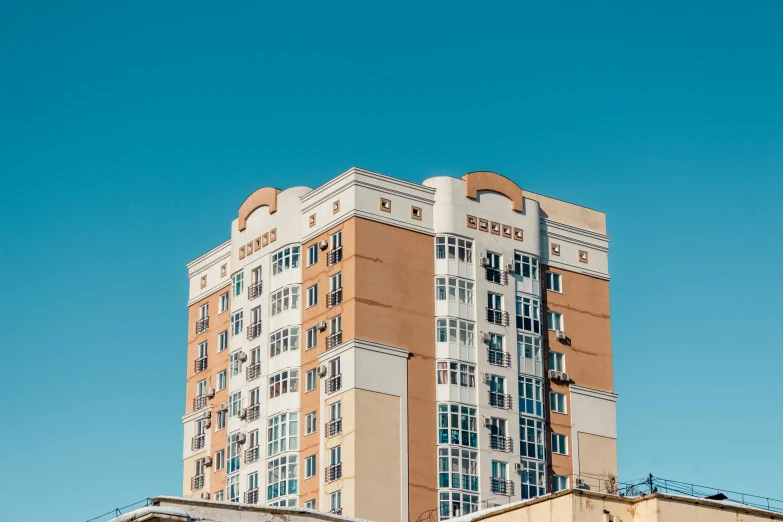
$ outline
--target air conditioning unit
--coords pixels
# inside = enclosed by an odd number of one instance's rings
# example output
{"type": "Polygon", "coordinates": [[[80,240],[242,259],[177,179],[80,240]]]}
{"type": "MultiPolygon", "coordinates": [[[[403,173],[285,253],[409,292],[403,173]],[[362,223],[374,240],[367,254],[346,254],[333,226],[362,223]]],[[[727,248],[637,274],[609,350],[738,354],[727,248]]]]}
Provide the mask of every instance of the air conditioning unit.
{"type": "Polygon", "coordinates": [[[513,272],[515,267],[514,264],[515,263],[507,263],[505,266],[506,271],[509,272],[513,272]]]}
{"type": "Polygon", "coordinates": [[[327,326],[325,321],[319,321],[316,326],[316,327],[319,331],[323,331],[326,329],[326,325],[327,326]]]}
{"type": "Polygon", "coordinates": [[[239,418],[241,419],[245,419],[247,415],[247,408],[241,408],[239,411],[239,418]]]}
{"type": "Polygon", "coordinates": [[[227,410],[228,408],[228,403],[226,402],[222,402],[220,405],[220,410],[227,410]]]}
{"type": "Polygon", "coordinates": [[[237,434],[237,440],[236,438],[237,443],[242,444],[244,444],[246,441],[246,434],[242,433],[238,433],[240,434],[237,434]]]}
{"type": "Polygon", "coordinates": [[[206,500],[210,499],[210,493],[206,492],[202,492],[200,495],[200,498],[204,500],[206,500]]]}
{"type": "Polygon", "coordinates": [[[482,374],[483,378],[483,382],[486,384],[489,384],[491,379],[489,374],[484,373],[482,374]]]}
{"type": "Polygon", "coordinates": [[[247,360],[247,354],[243,352],[239,352],[238,357],[238,359],[242,362],[248,361],[247,360]]]}
{"type": "Polygon", "coordinates": [[[558,340],[563,341],[567,339],[565,332],[563,330],[559,330],[556,332],[556,336],[558,340]]]}
{"type": "Polygon", "coordinates": [[[482,257],[480,261],[480,265],[483,267],[487,267],[489,265],[489,261],[487,258],[483,257],[482,257]]]}
{"type": "Polygon", "coordinates": [[[211,419],[211,412],[209,411],[207,411],[202,414],[202,419],[211,419]]]}
{"type": "Polygon", "coordinates": [[[562,381],[566,382],[570,382],[571,380],[570,375],[567,373],[563,372],[561,375],[561,377],[562,381]]]}
{"type": "Polygon", "coordinates": [[[491,337],[489,333],[482,332],[480,336],[482,342],[487,343],[489,343],[491,339],[491,337]]]}
{"type": "Polygon", "coordinates": [[[548,372],[548,375],[550,379],[554,380],[558,380],[560,372],[555,370],[551,370],[551,368],[548,372]]]}
{"type": "Polygon", "coordinates": [[[521,462],[518,462],[514,463],[514,469],[517,473],[521,473],[522,469],[522,465],[521,462]]]}
{"type": "Polygon", "coordinates": [[[318,370],[320,377],[326,377],[328,370],[327,366],[325,365],[321,365],[318,370]]]}
{"type": "Polygon", "coordinates": [[[215,394],[215,392],[214,388],[210,387],[207,387],[205,391],[205,395],[209,398],[213,398],[215,394]]]}
{"type": "Polygon", "coordinates": [[[208,428],[207,429],[211,427],[211,419],[206,419],[203,424],[204,428],[208,428]]]}
{"type": "Polygon", "coordinates": [[[492,423],[491,419],[486,417],[483,418],[483,423],[484,427],[488,428],[491,427],[492,423]]]}
{"type": "Polygon", "coordinates": [[[324,250],[328,248],[328,241],[326,240],[321,240],[318,244],[319,248],[322,250],[324,250]]]}
{"type": "Polygon", "coordinates": [[[209,467],[213,466],[212,465],[212,457],[210,456],[208,456],[204,458],[204,466],[209,467]]]}

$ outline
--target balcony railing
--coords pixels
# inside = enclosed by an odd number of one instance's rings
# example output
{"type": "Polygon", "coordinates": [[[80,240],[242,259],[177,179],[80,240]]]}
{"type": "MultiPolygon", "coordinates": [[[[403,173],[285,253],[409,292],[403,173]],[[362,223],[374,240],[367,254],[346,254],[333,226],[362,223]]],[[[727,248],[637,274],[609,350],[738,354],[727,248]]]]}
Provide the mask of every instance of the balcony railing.
{"type": "Polygon", "coordinates": [[[512,409],[512,396],[501,392],[497,392],[489,391],[489,400],[490,406],[505,409],[512,409]]]}
{"type": "Polygon", "coordinates": [[[251,422],[260,418],[260,404],[254,404],[247,407],[246,412],[246,421],[251,422]]]}
{"type": "Polygon", "coordinates": [[[325,425],[325,435],[327,438],[332,437],[342,432],[342,418],[338,418],[329,421],[325,425]]]}
{"type": "Polygon", "coordinates": [[[194,410],[198,410],[206,406],[208,397],[206,396],[208,395],[202,395],[195,397],[193,400],[193,406],[194,410]]]}
{"type": "Polygon", "coordinates": [[[506,478],[491,477],[491,491],[498,494],[505,495],[513,495],[513,481],[504,479],[506,478]]]}
{"type": "Polygon", "coordinates": [[[249,325],[247,328],[247,339],[252,340],[260,336],[262,331],[262,322],[258,321],[249,325]]]}
{"type": "Polygon", "coordinates": [[[252,284],[248,286],[248,300],[252,300],[260,296],[262,292],[262,280],[252,284]]]}
{"type": "Polygon", "coordinates": [[[492,450],[500,451],[509,452],[513,451],[513,438],[500,435],[490,435],[490,446],[492,450]]]}
{"type": "Polygon", "coordinates": [[[498,284],[504,285],[508,284],[508,276],[506,271],[497,268],[486,267],[486,279],[490,282],[498,284]]]}
{"type": "Polygon", "coordinates": [[[207,331],[209,324],[209,318],[208,316],[197,320],[195,327],[195,334],[198,335],[206,331],[207,331]]]}
{"type": "Polygon", "coordinates": [[[342,331],[338,331],[329,335],[326,340],[326,350],[333,348],[342,344],[342,331]]]}
{"type": "Polygon", "coordinates": [[[332,291],[327,294],[327,307],[330,308],[342,302],[343,299],[342,288],[337,289],[332,291]]]}
{"type": "Polygon", "coordinates": [[[259,377],[261,373],[261,363],[257,362],[248,366],[246,369],[246,379],[249,381],[253,380],[259,377]]]}
{"type": "Polygon", "coordinates": [[[491,308],[486,308],[487,317],[487,321],[493,324],[504,326],[509,326],[509,312],[491,308]]]}
{"type": "Polygon", "coordinates": [[[340,262],[343,258],[342,246],[336,248],[329,251],[327,255],[327,265],[332,266],[340,262]]]}
{"type": "Polygon", "coordinates": [[[342,477],[342,463],[338,463],[328,466],[325,470],[325,481],[328,483],[336,480],[342,477]]]}
{"type": "Polygon", "coordinates": [[[258,504],[258,489],[256,488],[246,491],[244,494],[244,504],[258,504]]]}
{"type": "Polygon", "coordinates": [[[335,392],[341,389],[341,373],[328,378],[325,382],[325,393],[330,394],[335,392]]]}
{"type": "Polygon", "coordinates": [[[249,464],[255,462],[259,459],[259,446],[254,446],[249,448],[244,451],[244,463],[249,464]]]}
{"type": "Polygon", "coordinates": [[[194,361],[194,373],[198,373],[207,369],[207,356],[202,357],[198,358],[194,361]]]}
{"type": "Polygon", "coordinates": [[[506,367],[511,367],[511,354],[500,350],[488,349],[488,360],[489,364],[497,366],[506,367]]]}
{"type": "Polygon", "coordinates": [[[191,480],[191,489],[192,491],[196,491],[202,489],[204,486],[205,477],[202,473],[201,475],[197,475],[192,477],[191,480]]]}
{"type": "Polygon", "coordinates": [[[205,436],[206,435],[202,434],[201,435],[197,435],[192,438],[191,443],[191,449],[194,451],[203,448],[205,444],[205,436]]]}
{"type": "Polygon", "coordinates": [[[330,514],[333,514],[342,515],[343,510],[341,509],[343,508],[334,508],[329,511],[330,514]]]}

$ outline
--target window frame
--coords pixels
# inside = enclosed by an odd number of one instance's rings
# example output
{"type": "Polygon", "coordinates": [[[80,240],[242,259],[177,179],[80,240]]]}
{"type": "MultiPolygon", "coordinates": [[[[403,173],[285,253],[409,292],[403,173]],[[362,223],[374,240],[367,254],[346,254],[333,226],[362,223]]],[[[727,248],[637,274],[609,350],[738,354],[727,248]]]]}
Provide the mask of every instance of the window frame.
{"type": "Polygon", "coordinates": [[[305,430],[304,434],[305,436],[313,434],[317,431],[317,413],[318,412],[314,411],[309,413],[305,415],[305,430]]]}
{"type": "Polygon", "coordinates": [[[229,290],[219,295],[218,302],[218,314],[221,314],[229,310],[230,306],[229,305],[229,290]]]}
{"type": "Polygon", "coordinates": [[[568,456],[568,439],[567,435],[554,432],[552,432],[551,437],[551,446],[553,454],[568,456]]]}
{"type": "Polygon", "coordinates": [[[316,305],[318,301],[318,285],[317,283],[307,288],[306,295],[306,307],[304,308],[309,308],[316,305]]]}
{"type": "Polygon", "coordinates": [[[307,247],[307,252],[306,267],[313,266],[311,265],[317,264],[318,260],[319,247],[317,242],[307,247]]]}
{"type": "Polygon", "coordinates": [[[564,393],[554,391],[550,391],[549,395],[550,403],[550,411],[554,413],[562,414],[567,415],[568,410],[567,405],[566,397],[564,393]],[[555,409],[556,405],[563,409],[555,409]]]}
{"type": "Polygon", "coordinates": [[[564,331],[564,316],[562,312],[557,312],[553,310],[547,309],[547,327],[549,331],[564,331]],[[553,327],[555,322],[557,324],[557,328],[553,327]]]}
{"type": "Polygon", "coordinates": [[[563,292],[562,278],[562,274],[557,272],[547,271],[546,274],[546,289],[549,291],[562,294],[563,292]],[[557,288],[554,287],[557,286],[557,288]]]}

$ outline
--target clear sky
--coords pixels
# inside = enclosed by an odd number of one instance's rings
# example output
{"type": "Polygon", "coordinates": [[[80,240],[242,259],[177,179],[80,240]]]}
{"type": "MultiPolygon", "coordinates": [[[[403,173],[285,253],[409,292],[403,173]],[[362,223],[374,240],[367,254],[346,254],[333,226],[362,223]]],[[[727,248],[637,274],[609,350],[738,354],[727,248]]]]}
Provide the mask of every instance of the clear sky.
{"type": "Polygon", "coordinates": [[[2,0],[0,9],[0,342],[3,519],[82,521],[116,506],[159,494],[180,494],[186,348],[186,263],[227,239],[240,202],[258,186],[316,186],[354,165],[414,181],[486,168],[508,176],[525,189],[606,211],[611,242],[610,271],[621,481],[647,474],[783,498],[781,435],[781,295],[783,153],[783,3],[779,1],[627,1],[349,3],[175,2],[42,2],[2,0]]]}

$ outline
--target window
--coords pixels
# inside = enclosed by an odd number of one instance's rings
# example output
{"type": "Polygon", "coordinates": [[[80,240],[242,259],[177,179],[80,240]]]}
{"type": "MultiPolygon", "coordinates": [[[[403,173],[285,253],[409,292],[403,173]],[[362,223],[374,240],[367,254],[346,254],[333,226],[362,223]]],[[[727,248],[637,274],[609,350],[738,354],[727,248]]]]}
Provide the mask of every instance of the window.
{"type": "Polygon", "coordinates": [[[444,488],[448,488],[461,489],[471,491],[478,491],[477,451],[457,448],[438,447],[439,459],[439,487],[444,488]]]}
{"type": "Polygon", "coordinates": [[[550,392],[550,403],[551,411],[553,412],[565,414],[566,412],[566,402],[565,395],[561,393],[555,392],[550,392]]]}
{"type": "Polygon", "coordinates": [[[502,310],[503,308],[502,304],[503,300],[503,296],[499,294],[491,293],[493,292],[488,292],[488,301],[487,307],[491,310],[502,310]]]}
{"type": "Polygon", "coordinates": [[[208,317],[208,304],[204,304],[199,307],[199,319],[204,319],[208,317]]]}
{"type": "Polygon", "coordinates": [[[342,288],[342,276],[341,272],[330,277],[329,281],[330,283],[329,288],[331,293],[332,292],[342,288]]]}
{"type": "Polygon", "coordinates": [[[492,461],[491,466],[492,478],[503,479],[504,481],[507,477],[507,463],[503,462],[496,461],[492,461]]]}
{"type": "Polygon", "coordinates": [[[270,335],[269,357],[272,358],[284,352],[298,350],[299,346],[299,327],[294,327],[284,328],[270,335]]]}
{"type": "Polygon", "coordinates": [[[466,446],[471,447],[477,447],[477,427],[476,408],[454,404],[438,404],[438,425],[439,429],[438,438],[438,444],[449,444],[466,446]]]}
{"type": "Polygon", "coordinates": [[[461,304],[472,305],[474,301],[474,283],[469,281],[451,277],[450,278],[438,277],[436,280],[436,300],[447,300],[453,302],[457,302],[461,304]]]}
{"type": "Polygon", "coordinates": [[[341,419],[341,401],[337,401],[329,405],[329,420],[336,420],[341,419]]]}
{"type": "Polygon", "coordinates": [[[557,492],[569,489],[568,482],[568,477],[565,476],[553,475],[553,492],[557,492]]]}
{"type": "Polygon", "coordinates": [[[540,460],[545,460],[544,428],[543,421],[520,416],[520,456],[540,460]]]}
{"type": "Polygon", "coordinates": [[[491,333],[489,335],[488,349],[491,351],[500,351],[500,352],[504,351],[504,336],[499,334],[491,333]]]}
{"type": "Polygon", "coordinates": [[[316,455],[312,455],[305,458],[305,479],[310,478],[315,476],[317,472],[316,467],[316,455]]]}
{"type": "Polygon", "coordinates": [[[539,309],[539,301],[535,299],[521,296],[516,296],[516,303],[517,328],[533,332],[534,333],[541,333],[539,309]]]}
{"type": "Polygon", "coordinates": [[[330,511],[335,512],[339,512],[342,510],[341,497],[341,491],[337,491],[330,494],[330,511]]]}
{"type": "Polygon", "coordinates": [[[218,350],[216,351],[220,352],[228,348],[228,331],[222,331],[218,336],[218,350]]]}
{"type": "Polygon", "coordinates": [[[243,326],[243,311],[239,311],[231,315],[231,328],[232,336],[235,336],[241,333],[243,326]]]}
{"type": "Polygon", "coordinates": [[[474,324],[466,321],[451,319],[437,319],[437,342],[444,342],[457,343],[472,347],[474,346],[474,324]]]}
{"type": "Polygon", "coordinates": [[[317,347],[317,336],[318,332],[316,327],[312,327],[306,330],[306,350],[317,347]]]}
{"type": "Polygon", "coordinates": [[[262,267],[259,266],[251,270],[251,276],[252,284],[256,284],[261,282],[262,280],[262,267]]]}
{"type": "Polygon", "coordinates": [[[518,381],[519,409],[520,413],[543,417],[542,386],[542,381],[534,378],[520,376],[518,381]]]}
{"type": "Polygon", "coordinates": [[[205,342],[199,343],[198,350],[199,351],[198,356],[200,358],[207,357],[208,353],[208,343],[206,340],[205,342]]]}
{"type": "Polygon", "coordinates": [[[341,230],[330,236],[330,244],[331,250],[334,250],[341,247],[342,245],[342,235],[341,230]]]}
{"type": "Polygon", "coordinates": [[[452,492],[439,492],[439,501],[440,519],[455,518],[478,511],[478,495],[474,495],[470,494],[451,491],[452,492]]]}
{"type": "Polygon", "coordinates": [[[298,457],[295,455],[287,455],[270,460],[268,463],[267,499],[272,500],[281,496],[298,494],[297,481],[297,461],[298,457]]]}
{"type": "Polygon", "coordinates": [[[236,475],[227,479],[227,493],[229,502],[239,502],[239,477],[240,476],[236,475]]]}
{"type": "Polygon", "coordinates": [[[515,260],[515,270],[516,274],[535,280],[538,280],[538,260],[534,257],[523,254],[517,251],[514,256],[515,260]]]}
{"type": "Polygon", "coordinates": [[[287,247],[276,252],[272,257],[272,274],[275,275],[292,268],[297,268],[299,265],[300,246],[290,246],[292,247],[287,247]]]}
{"type": "Polygon", "coordinates": [[[561,353],[553,352],[549,352],[549,358],[548,356],[549,364],[549,369],[561,372],[565,372],[565,355],[561,353]]]}
{"type": "Polygon", "coordinates": [[[241,451],[239,442],[238,441],[238,432],[229,436],[227,442],[228,458],[226,462],[226,473],[230,474],[239,470],[240,464],[240,455],[241,451]]]}
{"type": "Polygon", "coordinates": [[[521,461],[522,466],[521,477],[521,497],[524,499],[534,498],[546,494],[546,463],[541,461],[534,461],[522,458],[521,461]]]}
{"type": "Polygon", "coordinates": [[[260,347],[256,347],[250,350],[250,363],[251,367],[253,365],[260,364],[261,360],[260,351],[260,347]]]}
{"type": "Polygon", "coordinates": [[[234,393],[229,396],[229,416],[234,417],[238,415],[241,408],[241,391],[239,391],[234,393]]]}
{"type": "Polygon", "coordinates": [[[243,291],[244,286],[243,283],[243,273],[242,272],[235,274],[232,278],[232,285],[234,292],[235,297],[239,296],[243,291]]]}
{"type": "Polygon", "coordinates": [[[272,399],[288,393],[293,393],[298,391],[298,379],[299,369],[292,369],[290,370],[285,370],[269,377],[269,399],[272,399]]]}
{"type": "Polygon", "coordinates": [[[285,311],[299,308],[299,300],[300,288],[297,286],[292,286],[281,289],[271,295],[271,315],[274,316],[285,311]]]}
{"type": "Polygon", "coordinates": [[[260,404],[260,387],[255,387],[257,388],[252,389],[249,394],[249,406],[254,406],[260,404]]]}
{"type": "MultiPolygon", "coordinates": [[[[253,491],[258,489],[258,472],[254,472],[248,475],[248,491],[253,491]]],[[[255,502],[251,501],[253,503],[257,503],[257,499],[256,498],[255,502]]]]}
{"type": "Polygon", "coordinates": [[[219,410],[216,414],[216,431],[223,430],[226,426],[227,410],[219,410]]]}
{"type": "Polygon", "coordinates": [[[214,496],[213,500],[218,501],[224,501],[224,492],[223,490],[219,490],[221,491],[214,492],[214,496]]]}
{"type": "Polygon", "coordinates": [[[541,364],[542,360],[541,353],[541,340],[537,337],[526,335],[519,335],[517,338],[517,353],[519,361],[519,373],[523,373],[535,375],[541,375],[542,369],[541,364]]]}
{"type": "Polygon", "coordinates": [[[206,395],[206,390],[207,386],[206,384],[206,380],[202,380],[198,382],[197,381],[196,390],[196,396],[199,397],[206,395]]]}
{"type": "Polygon", "coordinates": [[[341,446],[336,446],[329,449],[329,457],[330,461],[329,462],[330,466],[334,466],[341,463],[341,446]]]}
{"type": "Polygon", "coordinates": [[[233,377],[239,374],[241,370],[241,352],[238,351],[231,354],[229,358],[230,369],[230,373],[231,377],[233,377]]]}
{"type": "Polygon", "coordinates": [[[317,385],[317,369],[312,369],[306,373],[306,387],[305,392],[309,392],[315,390],[317,385]]]}
{"type": "Polygon", "coordinates": [[[297,436],[298,430],[298,412],[284,413],[268,419],[268,431],[267,435],[268,447],[268,456],[272,456],[282,452],[298,449],[298,440],[297,436]]]}
{"type": "Polygon", "coordinates": [[[316,508],[316,500],[314,499],[312,499],[305,502],[304,507],[306,508],[315,510],[316,508]]]}
{"type": "Polygon", "coordinates": [[[308,435],[316,432],[316,412],[312,412],[307,414],[305,418],[305,435],[308,435]]]}
{"type": "Polygon", "coordinates": [[[552,450],[554,454],[568,455],[567,436],[562,434],[552,433],[552,450]]]}
{"type": "Polygon", "coordinates": [[[341,332],[341,315],[337,315],[337,316],[331,318],[330,321],[329,328],[330,334],[334,334],[340,332],[341,332]]]}
{"type": "Polygon", "coordinates": [[[310,266],[318,262],[318,254],[319,250],[318,243],[315,243],[307,248],[307,266],[310,266]]]}
{"type": "Polygon", "coordinates": [[[551,311],[547,311],[547,321],[549,330],[559,331],[563,331],[563,318],[561,313],[551,311]]]}
{"type": "Polygon", "coordinates": [[[546,289],[552,291],[562,293],[562,277],[560,273],[547,272],[546,277],[546,289]]]}
{"type": "Polygon", "coordinates": [[[500,270],[502,266],[501,259],[502,259],[501,255],[493,252],[488,251],[486,254],[487,263],[487,267],[497,270],[500,270]]]}
{"type": "Polygon", "coordinates": [[[253,325],[261,323],[262,319],[261,312],[261,307],[259,306],[252,309],[251,310],[251,324],[253,325]]]}
{"type": "Polygon", "coordinates": [[[218,471],[222,470],[225,466],[225,450],[221,449],[215,453],[214,459],[215,465],[214,471],[218,471]]]}
{"type": "Polygon", "coordinates": [[[217,390],[219,391],[225,389],[227,385],[227,370],[223,370],[217,374],[217,390]]]}
{"type": "Polygon", "coordinates": [[[451,236],[438,236],[436,239],[436,259],[449,259],[467,263],[472,263],[473,256],[472,241],[451,236]]]}
{"type": "Polygon", "coordinates": [[[308,308],[317,304],[318,294],[318,284],[310,286],[307,290],[307,299],[306,306],[308,308]]]}
{"type": "Polygon", "coordinates": [[[229,292],[225,292],[219,296],[218,309],[219,314],[224,312],[228,310],[229,306],[229,292]]]}
{"type": "Polygon", "coordinates": [[[473,365],[449,361],[439,361],[437,364],[437,380],[438,384],[449,384],[469,388],[475,388],[475,368],[473,365]]]}

